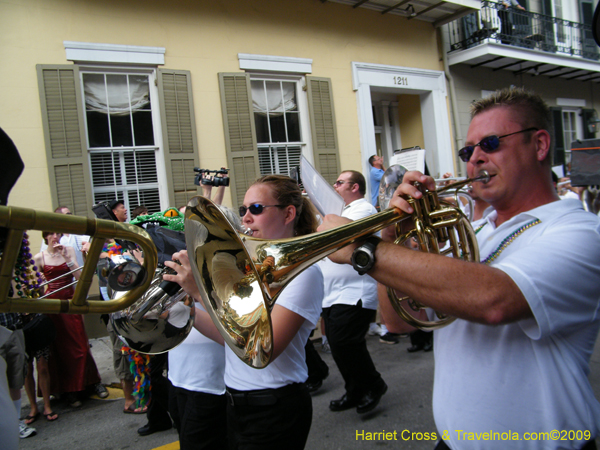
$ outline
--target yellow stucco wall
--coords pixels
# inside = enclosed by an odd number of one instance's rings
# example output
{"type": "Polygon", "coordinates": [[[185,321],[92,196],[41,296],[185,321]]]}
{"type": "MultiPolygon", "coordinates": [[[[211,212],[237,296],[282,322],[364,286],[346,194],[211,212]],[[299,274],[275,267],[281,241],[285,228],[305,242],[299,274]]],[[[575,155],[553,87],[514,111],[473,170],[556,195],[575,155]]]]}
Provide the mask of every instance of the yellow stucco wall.
{"type": "Polygon", "coordinates": [[[332,81],[342,167],[361,170],[360,147],[356,95],[352,88],[351,61],[442,70],[436,42],[436,33],[431,24],[344,5],[310,0],[215,0],[208,2],[194,0],[166,2],[162,0],[0,0],[0,55],[3,63],[0,67],[0,125],[15,142],[25,163],[25,171],[11,195],[10,204],[50,211],[53,207],[50,196],[41,117],[36,64],[67,64],[63,41],[164,47],[166,51],[164,68],[191,70],[200,162],[205,167],[218,167],[227,165],[217,72],[239,72],[238,53],[312,58],[313,76],[330,77],[332,81]]]}

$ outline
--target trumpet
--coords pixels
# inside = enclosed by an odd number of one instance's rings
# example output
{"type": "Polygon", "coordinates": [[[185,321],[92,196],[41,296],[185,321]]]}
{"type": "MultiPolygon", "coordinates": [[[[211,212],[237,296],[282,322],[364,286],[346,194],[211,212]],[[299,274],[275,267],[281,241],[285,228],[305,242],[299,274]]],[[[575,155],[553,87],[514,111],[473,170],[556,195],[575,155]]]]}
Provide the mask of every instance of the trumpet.
{"type": "MultiPolygon", "coordinates": [[[[292,279],[309,266],[345,246],[389,226],[411,218],[416,226],[416,232],[407,237],[416,236],[423,244],[422,249],[442,254],[439,242],[450,242],[451,253],[455,257],[469,261],[479,261],[479,255],[475,234],[467,218],[456,206],[441,203],[435,192],[426,191],[421,199],[409,199],[416,213],[408,215],[394,208],[388,208],[389,200],[402,180],[406,169],[400,166],[392,166],[383,174],[381,190],[390,195],[382,205],[383,211],[334,229],[295,238],[277,240],[259,239],[239,233],[215,204],[204,197],[194,197],[188,204],[185,216],[185,236],[192,272],[204,304],[215,325],[226,343],[239,358],[251,367],[262,368],[270,363],[273,349],[273,337],[270,313],[278,297],[292,279]]],[[[443,326],[447,321],[441,324],[436,322],[430,327],[443,326]]]]}

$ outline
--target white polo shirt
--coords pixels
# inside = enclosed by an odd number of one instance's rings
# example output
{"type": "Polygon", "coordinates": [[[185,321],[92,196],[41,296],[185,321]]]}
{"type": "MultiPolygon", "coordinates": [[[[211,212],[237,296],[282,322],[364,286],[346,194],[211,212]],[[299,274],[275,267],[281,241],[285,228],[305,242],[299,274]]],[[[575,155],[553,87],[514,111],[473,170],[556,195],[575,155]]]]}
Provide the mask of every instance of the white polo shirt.
{"type": "MultiPolygon", "coordinates": [[[[362,308],[376,310],[378,306],[377,283],[373,278],[368,275],[359,275],[351,265],[341,264],[337,264],[326,258],[318,263],[323,272],[325,285],[324,289],[325,295],[323,302],[323,309],[336,304],[355,305],[362,299],[362,308]]],[[[341,215],[352,220],[358,220],[376,213],[375,207],[365,199],[363,198],[354,201],[345,207],[341,215]]]]}
{"type": "Polygon", "coordinates": [[[600,222],[597,216],[584,211],[578,200],[563,200],[553,202],[517,216],[497,227],[493,224],[498,214],[494,211],[485,219],[487,223],[477,235],[482,260],[495,251],[506,237],[536,218],[542,220],[516,237],[491,264],[509,275],[523,293],[533,313],[533,318],[502,326],[490,326],[459,320],[435,332],[435,369],[433,403],[435,421],[441,438],[446,430],[447,444],[454,449],[579,449],[589,437],[593,438],[600,433],[600,406],[588,381],[589,363],[600,325],[600,222]],[[554,430],[565,433],[581,431],[577,440],[526,439],[525,433],[550,433],[554,430]],[[503,440],[501,432],[520,437],[519,442],[503,440]],[[493,434],[487,438],[466,433],[499,433],[494,441],[493,434]]]}

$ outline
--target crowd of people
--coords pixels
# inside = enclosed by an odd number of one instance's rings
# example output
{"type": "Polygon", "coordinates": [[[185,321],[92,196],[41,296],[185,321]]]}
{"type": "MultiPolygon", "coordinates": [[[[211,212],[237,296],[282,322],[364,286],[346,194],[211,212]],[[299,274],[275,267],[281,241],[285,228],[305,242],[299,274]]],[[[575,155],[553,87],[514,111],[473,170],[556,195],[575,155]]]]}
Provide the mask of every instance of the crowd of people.
{"type": "MultiPolygon", "coordinates": [[[[162,278],[178,284],[195,303],[194,328],[180,347],[148,359],[152,397],[149,405],[141,405],[133,394],[133,375],[124,361],[123,343],[110,327],[115,368],[124,389],[124,413],[146,413],[149,422],[137,431],[142,437],[176,427],[182,449],[304,449],[310,430],[313,415],[311,393],[319,389],[330,371],[313,347],[311,336],[318,325],[344,382],[344,396],[329,403],[332,413],[353,409],[360,415],[376,409],[389,389],[369,354],[365,336],[375,331],[384,343],[397,343],[400,334],[411,333],[411,351],[435,351],[433,412],[440,439],[435,449],[482,449],[480,441],[463,439],[452,429],[476,433],[549,433],[555,430],[589,431],[558,441],[545,441],[543,449],[593,450],[600,431],[600,406],[587,379],[592,351],[599,332],[600,219],[584,210],[576,189],[552,175],[552,124],[549,108],[537,94],[511,86],[473,103],[466,145],[457,152],[471,178],[487,171],[490,180],[470,186],[474,207],[469,216],[479,247],[480,264],[416,250],[409,245],[393,245],[393,229],[355,241],[301,272],[281,291],[270,313],[272,331],[269,365],[259,370],[249,365],[228,346],[207,309],[206,298],[196,284],[187,250],[176,251],[165,265],[173,271],[162,278]],[[431,309],[423,315],[434,321],[436,311],[457,318],[452,323],[431,333],[404,326],[392,312],[386,293],[387,288],[406,295],[431,309]]],[[[49,395],[62,395],[74,406],[86,392],[104,394],[80,315],[49,315],[55,335],[44,348],[26,349],[21,315],[0,314],[1,325],[13,333],[3,358],[13,367],[9,381],[11,398],[19,410],[20,388],[24,385],[32,407],[21,426],[22,438],[34,434],[26,428],[42,415],[48,421],[57,420],[49,395]],[[35,360],[43,407],[37,405],[33,366],[35,360]],[[14,369],[28,360],[29,370],[14,369]]],[[[365,200],[367,181],[359,171],[343,170],[333,185],[346,204],[341,216],[327,214],[319,224],[317,212],[294,179],[281,175],[260,176],[246,191],[238,216],[221,206],[233,226],[256,238],[275,240],[297,237],[341,226],[377,213],[377,196],[365,200]]],[[[45,290],[56,299],[73,296],[72,278],[79,278],[79,255],[89,246],[84,239],[44,231],[46,247],[33,257],[36,268],[49,283],[45,290]]],[[[415,171],[406,173],[389,205],[411,215],[415,209],[407,200],[423,198],[422,186],[435,191],[435,179],[415,171]]],[[[385,169],[380,155],[369,159],[371,192],[376,191],[385,169]]],[[[119,222],[127,221],[127,211],[122,201],[114,200],[109,206],[119,222]]],[[[485,448],[505,448],[505,440],[485,440],[485,448]]],[[[523,441],[518,448],[540,449],[540,441],[523,441]]],[[[213,201],[220,206],[225,188],[221,185],[213,201]]],[[[115,250],[112,242],[106,242],[105,257],[115,250]]],[[[205,197],[211,198],[210,186],[203,186],[205,197]]],[[[148,213],[142,206],[134,214],[148,213]]],[[[132,251],[128,257],[142,259],[132,251]]],[[[218,256],[231,259],[230,252],[218,256]]],[[[65,207],[56,212],[70,213],[65,207]]]]}

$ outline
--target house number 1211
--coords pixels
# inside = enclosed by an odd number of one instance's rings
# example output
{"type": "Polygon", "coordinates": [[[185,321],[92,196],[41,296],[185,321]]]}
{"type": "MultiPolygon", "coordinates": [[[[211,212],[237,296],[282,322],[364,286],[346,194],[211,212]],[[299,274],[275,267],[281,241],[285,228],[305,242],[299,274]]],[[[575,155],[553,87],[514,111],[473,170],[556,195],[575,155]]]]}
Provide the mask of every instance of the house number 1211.
{"type": "Polygon", "coordinates": [[[395,76],[394,78],[393,76],[393,83],[396,85],[408,85],[408,78],[406,77],[395,76]]]}

